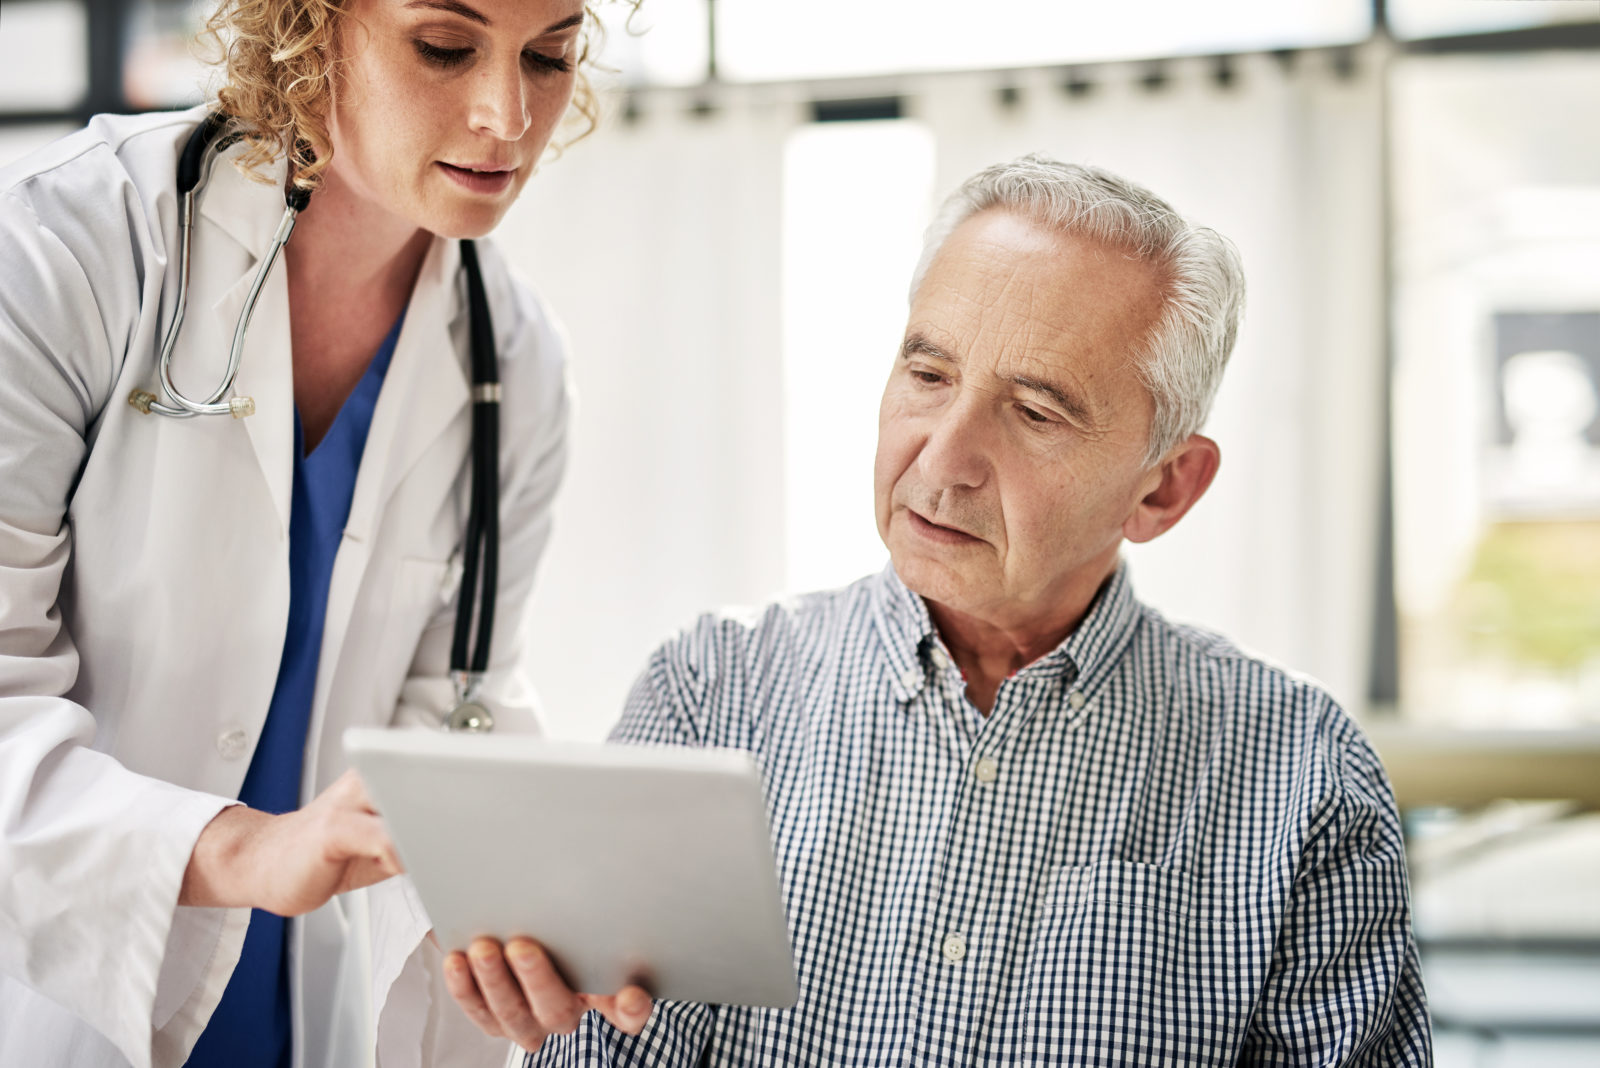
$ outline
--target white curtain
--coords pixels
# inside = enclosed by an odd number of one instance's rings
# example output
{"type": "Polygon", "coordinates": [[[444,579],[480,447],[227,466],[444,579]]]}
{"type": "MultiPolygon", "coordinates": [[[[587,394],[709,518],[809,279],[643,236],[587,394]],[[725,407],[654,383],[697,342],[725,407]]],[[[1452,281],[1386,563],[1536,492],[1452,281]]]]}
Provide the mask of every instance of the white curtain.
{"type": "Polygon", "coordinates": [[[572,466],[535,607],[536,674],[556,733],[592,737],[603,732],[652,645],[700,610],[730,602],[757,602],[779,592],[785,575],[780,277],[783,147],[807,116],[807,99],[897,94],[935,136],[937,196],[980,167],[1030,150],[1103,165],[1141,182],[1240,246],[1251,290],[1244,329],[1208,430],[1223,446],[1223,470],[1208,496],[1172,533],[1129,553],[1138,594],[1175,618],[1214,627],[1255,650],[1318,677],[1359,714],[1367,682],[1381,463],[1384,359],[1381,46],[1367,46],[1341,71],[1326,53],[1236,58],[1230,85],[1219,85],[1210,59],[1167,62],[1159,87],[1146,86],[1144,65],[1107,65],[1078,71],[1090,92],[1066,93],[1061,71],[932,76],[834,84],[739,86],[640,93],[635,122],[616,121],[540,174],[497,236],[571,329],[580,402],[572,466]]]}

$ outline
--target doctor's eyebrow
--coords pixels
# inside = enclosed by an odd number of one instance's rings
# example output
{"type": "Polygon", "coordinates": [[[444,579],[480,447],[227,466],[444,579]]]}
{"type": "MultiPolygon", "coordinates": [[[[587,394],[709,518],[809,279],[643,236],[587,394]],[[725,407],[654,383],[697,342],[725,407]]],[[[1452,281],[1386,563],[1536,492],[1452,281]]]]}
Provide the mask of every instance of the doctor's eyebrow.
{"type": "MultiPolygon", "coordinates": [[[[1063,411],[1070,419],[1082,425],[1094,426],[1098,421],[1088,405],[1061,387],[1041,379],[1024,375],[1007,375],[1004,380],[1020,388],[1037,393],[1047,398],[1063,411]]],[[[900,355],[903,360],[908,360],[915,354],[937,361],[959,365],[961,361],[958,357],[948,352],[921,334],[911,334],[902,343],[900,355]]]]}
{"type": "MultiPolygon", "coordinates": [[[[485,26],[491,25],[490,18],[459,0],[411,0],[406,8],[420,8],[437,10],[457,15],[485,26]]],[[[582,24],[585,15],[581,11],[575,14],[550,25],[543,31],[544,35],[556,33],[582,24]]]]}

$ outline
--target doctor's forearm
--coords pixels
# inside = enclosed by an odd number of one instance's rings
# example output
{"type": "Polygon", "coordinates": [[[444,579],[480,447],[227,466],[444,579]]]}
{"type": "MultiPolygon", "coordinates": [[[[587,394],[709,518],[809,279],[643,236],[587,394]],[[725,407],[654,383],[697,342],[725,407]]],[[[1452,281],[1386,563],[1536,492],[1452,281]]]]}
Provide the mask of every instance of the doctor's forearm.
{"type": "Polygon", "coordinates": [[[271,815],[237,805],[221,812],[201,831],[189,860],[179,893],[179,905],[207,907],[256,907],[284,916],[300,915],[318,908],[336,894],[371,885],[401,871],[391,842],[358,777],[349,771],[304,808],[280,815],[271,815]]]}
{"type": "Polygon", "coordinates": [[[194,847],[182,881],[178,901],[179,905],[201,907],[250,907],[248,879],[243,877],[243,858],[249,843],[273,817],[241,805],[225,808],[203,829],[194,847]]]}

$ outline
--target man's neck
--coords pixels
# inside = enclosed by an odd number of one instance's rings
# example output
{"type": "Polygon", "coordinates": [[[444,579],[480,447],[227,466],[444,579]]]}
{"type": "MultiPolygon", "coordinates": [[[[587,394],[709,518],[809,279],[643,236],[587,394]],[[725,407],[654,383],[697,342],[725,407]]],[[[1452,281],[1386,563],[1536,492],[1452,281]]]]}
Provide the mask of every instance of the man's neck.
{"type": "Polygon", "coordinates": [[[969,699],[985,717],[992,711],[1002,682],[1009,676],[1053,651],[1081,624],[1100,589],[1114,572],[1114,560],[1110,573],[1084,583],[1074,596],[1062,599],[1048,615],[1023,618],[986,619],[927,600],[927,607],[935,628],[963,674],[969,699]]]}

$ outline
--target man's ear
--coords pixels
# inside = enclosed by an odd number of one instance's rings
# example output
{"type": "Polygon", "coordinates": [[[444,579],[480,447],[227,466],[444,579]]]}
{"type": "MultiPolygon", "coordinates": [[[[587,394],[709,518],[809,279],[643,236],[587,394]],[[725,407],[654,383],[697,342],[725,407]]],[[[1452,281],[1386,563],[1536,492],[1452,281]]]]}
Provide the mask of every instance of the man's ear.
{"type": "Polygon", "coordinates": [[[1195,433],[1172,450],[1149,476],[1144,493],[1123,525],[1124,536],[1131,542],[1148,542],[1170,529],[1205,494],[1220,466],[1220,449],[1213,440],[1195,433]]]}

